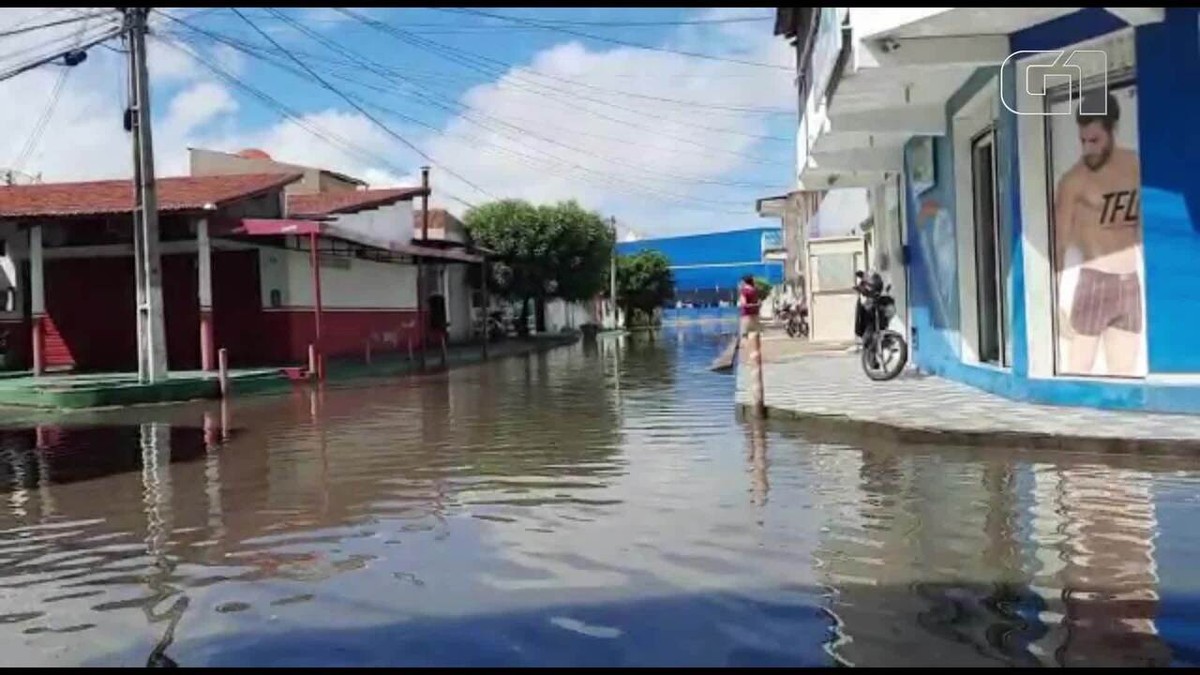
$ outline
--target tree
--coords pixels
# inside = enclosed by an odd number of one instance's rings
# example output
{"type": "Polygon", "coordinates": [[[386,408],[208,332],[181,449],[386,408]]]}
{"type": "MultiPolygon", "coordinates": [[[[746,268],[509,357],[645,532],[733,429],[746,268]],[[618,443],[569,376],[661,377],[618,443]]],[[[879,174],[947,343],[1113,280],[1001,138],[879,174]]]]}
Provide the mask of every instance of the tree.
{"type": "Polygon", "coordinates": [[[496,253],[491,284],[499,295],[522,302],[522,326],[527,322],[529,300],[535,301],[538,331],[545,331],[545,300],[555,297],[574,302],[592,298],[604,288],[615,237],[601,215],[581,208],[574,200],[550,205],[534,206],[523,200],[501,200],[470,209],[463,220],[474,243],[496,253]]]}
{"type": "Polygon", "coordinates": [[[626,326],[630,326],[636,312],[651,314],[654,309],[662,306],[674,297],[674,281],[668,258],[658,250],[644,250],[635,254],[617,257],[617,282],[618,304],[625,315],[626,326]]]}

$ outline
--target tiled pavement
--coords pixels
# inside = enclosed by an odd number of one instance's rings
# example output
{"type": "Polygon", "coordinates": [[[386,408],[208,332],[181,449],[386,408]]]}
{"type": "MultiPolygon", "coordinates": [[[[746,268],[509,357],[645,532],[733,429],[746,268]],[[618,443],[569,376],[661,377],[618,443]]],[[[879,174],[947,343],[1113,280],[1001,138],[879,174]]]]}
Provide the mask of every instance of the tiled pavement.
{"type": "MultiPolygon", "coordinates": [[[[904,441],[1021,447],[1052,447],[1107,451],[1140,450],[1200,452],[1200,417],[1124,412],[1045,406],[1013,401],[962,384],[910,371],[890,382],[870,382],[861,369],[858,355],[841,352],[779,354],[764,366],[764,396],[769,418],[797,418],[813,425],[894,437],[904,441]]],[[[750,405],[748,366],[738,364],[737,404],[750,405]]]]}

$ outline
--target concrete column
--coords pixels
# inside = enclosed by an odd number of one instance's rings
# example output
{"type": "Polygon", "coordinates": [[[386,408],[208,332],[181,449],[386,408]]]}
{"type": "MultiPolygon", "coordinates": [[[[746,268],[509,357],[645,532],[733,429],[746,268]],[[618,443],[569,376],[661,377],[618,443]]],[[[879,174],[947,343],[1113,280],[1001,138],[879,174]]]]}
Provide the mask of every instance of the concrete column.
{"type": "Polygon", "coordinates": [[[196,224],[199,310],[200,320],[200,332],[201,366],[204,371],[212,371],[215,367],[215,348],[213,332],[212,313],[211,247],[207,219],[202,218],[196,224]]]}
{"type": "Polygon", "coordinates": [[[46,315],[44,289],[44,265],[42,239],[42,230],[40,225],[34,225],[29,230],[30,284],[33,367],[34,375],[42,375],[45,370],[43,321],[46,315]]]}

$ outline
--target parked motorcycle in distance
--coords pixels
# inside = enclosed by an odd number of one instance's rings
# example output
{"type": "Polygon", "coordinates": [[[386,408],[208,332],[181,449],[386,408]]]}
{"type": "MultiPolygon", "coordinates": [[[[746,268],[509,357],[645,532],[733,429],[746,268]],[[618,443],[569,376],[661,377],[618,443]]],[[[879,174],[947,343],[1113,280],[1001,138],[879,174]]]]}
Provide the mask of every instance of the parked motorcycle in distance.
{"type": "Polygon", "coordinates": [[[874,381],[885,381],[893,379],[903,372],[909,358],[909,348],[903,335],[889,328],[891,320],[896,314],[895,300],[890,294],[891,285],[884,286],[882,279],[878,273],[872,273],[869,278],[859,272],[857,276],[860,282],[854,287],[863,298],[856,311],[864,312],[865,328],[862,338],[861,360],[863,369],[867,376],[874,381]]]}
{"type": "Polygon", "coordinates": [[[810,330],[808,319],[808,311],[806,307],[801,306],[801,302],[787,304],[777,315],[779,320],[783,322],[788,336],[792,338],[803,337],[808,338],[810,330]]]}

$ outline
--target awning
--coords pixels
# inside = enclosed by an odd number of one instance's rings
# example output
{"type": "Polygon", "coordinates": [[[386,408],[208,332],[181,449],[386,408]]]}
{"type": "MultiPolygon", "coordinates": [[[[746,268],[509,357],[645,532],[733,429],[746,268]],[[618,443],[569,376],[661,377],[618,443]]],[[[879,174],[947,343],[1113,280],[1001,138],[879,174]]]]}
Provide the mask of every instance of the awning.
{"type": "MultiPolygon", "coordinates": [[[[875,185],[889,173],[902,170],[902,146],[912,135],[944,135],[946,131],[945,105],[979,67],[999,67],[1011,54],[1009,39],[1012,34],[1080,11],[1085,8],[1044,7],[1040,8],[910,8],[906,11],[917,20],[884,25],[884,10],[874,10],[870,22],[850,12],[856,33],[852,38],[853,57],[848,60],[838,87],[825,107],[819,109],[810,122],[821,130],[813,141],[804,166],[800,167],[801,186],[807,190],[875,185]]],[[[1162,8],[1104,8],[1132,26],[1163,20],[1162,8]]]]}
{"type": "Polygon", "coordinates": [[[222,234],[245,236],[315,235],[323,237],[340,239],[363,246],[388,252],[420,258],[467,263],[483,263],[484,256],[459,249],[443,249],[394,240],[386,241],[327,222],[315,220],[283,219],[243,219],[238,223],[223,230],[222,234]]]}

